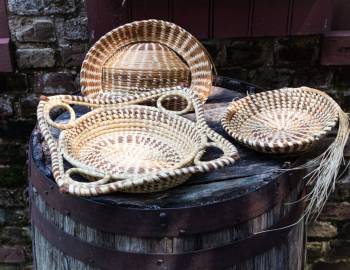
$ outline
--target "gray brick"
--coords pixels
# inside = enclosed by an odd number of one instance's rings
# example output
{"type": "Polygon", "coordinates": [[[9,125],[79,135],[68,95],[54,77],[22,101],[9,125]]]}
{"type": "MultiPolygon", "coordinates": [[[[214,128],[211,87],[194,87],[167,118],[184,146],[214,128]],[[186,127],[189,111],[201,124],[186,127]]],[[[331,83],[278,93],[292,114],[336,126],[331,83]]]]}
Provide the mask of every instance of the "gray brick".
{"type": "Polygon", "coordinates": [[[49,48],[32,48],[30,49],[18,49],[16,52],[16,57],[19,68],[36,68],[53,67],[55,64],[55,52],[53,49],[49,48]]]}
{"type": "Polygon", "coordinates": [[[10,28],[17,41],[22,42],[34,42],[45,43],[54,42],[56,39],[55,34],[55,30],[53,22],[51,19],[42,18],[36,19],[20,18],[16,17],[11,19],[10,28]]]}

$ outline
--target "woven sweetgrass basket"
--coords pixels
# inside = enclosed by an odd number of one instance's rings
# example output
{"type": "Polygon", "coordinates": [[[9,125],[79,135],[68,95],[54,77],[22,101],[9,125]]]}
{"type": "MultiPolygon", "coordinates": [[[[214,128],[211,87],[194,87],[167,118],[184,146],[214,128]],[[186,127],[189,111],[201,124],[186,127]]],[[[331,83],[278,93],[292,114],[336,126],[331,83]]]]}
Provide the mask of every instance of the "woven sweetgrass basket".
{"type": "Polygon", "coordinates": [[[211,91],[213,65],[208,53],[198,40],[184,29],[172,23],[159,20],[144,20],[123,25],[111,31],[102,37],[94,44],[87,54],[83,63],[80,76],[83,96],[95,96],[102,93],[111,93],[117,95],[135,94],[153,88],[160,88],[182,84],[187,85],[196,92],[202,102],[205,102],[211,91]],[[140,46],[134,44],[141,44],[140,46]]]}
{"type": "Polygon", "coordinates": [[[44,98],[40,101],[37,112],[39,128],[50,149],[54,178],[63,191],[82,196],[90,196],[118,191],[139,193],[160,191],[180,184],[187,180],[193,173],[209,171],[233,164],[238,157],[237,150],[233,145],[209,128],[205,122],[203,109],[199,98],[189,89],[159,89],[135,96],[123,97],[110,96],[103,99],[96,99],[87,97],[65,96],[59,96],[44,98]],[[165,109],[162,102],[170,96],[180,96],[188,101],[188,105],[184,110],[176,112],[165,109]],[[57,123],[50,119],[50,110],[61,106],[70,112],[71,118],[68,123],[57,123]],[[211,161],[202,161],[201,158],[206,149],[211,147],[219,148],[224,155],[211,161]],[[70,104],[77,104],[96,108],[77,119],[70,104]],[[187,112],[194,107],[197,121],[193,122],[179,115],[187,112]],[[157,98],[157,104],[159,108],[135,104],[152,99],[157,98]],[[57,142],[51,134],[50,127],[55,127],[62,130],[57,142]],[[79,182],[71,177],[76,173],[85,176],[92,182],[79,182]],[[73,167],[65,172],[63,164],[65,158],[73,167]]]}
{"type": "Polygon", "coordinates": [[[301,154],[308,150],[332,129],[339,122],[337,135],[334,141],[322,154],[291,170],[306,168],[311,170],[307,175],[307,183],[312,186],[309,193],[305,197],[308,203],[304,216],[312,219],[317,217],[321,211],[330,194],[334,190],[340,167],[344,165],[343,152],[349,136],[349,117],[330,96],[318,90],[306,87],[286,88],[254,94],[232,102],[229,106],[225,116],[222,120],[222,124],[227,133],[241,143],[255,150],[266,153],[293,154],[301,154]]]}
{"type": "Polygon", "coordinates": [[[189,86],[190,82],[190,70],[186,63],[172,50],[165,46],[158,43],[135,43],[124,47],[117,51],[105,64],[102,70],[102,90],[108,92],[118,91],[133,94],[144,89],[151,89],[172,87],[180,85],[189,86]]]}
{"type": "Polygon", "coordinates": [[[305,87],[299,88],[287,88],[259,93],[234,101],[228,106],[226,114],[222,121],[222,125],[228,134],[241,143],[251,148],[260,152],[285,154],[303,152],[307,150],[318,140],[328,132],[335,126],[338,120],[338,105],[329,96],[318,90],[305,87]]]}

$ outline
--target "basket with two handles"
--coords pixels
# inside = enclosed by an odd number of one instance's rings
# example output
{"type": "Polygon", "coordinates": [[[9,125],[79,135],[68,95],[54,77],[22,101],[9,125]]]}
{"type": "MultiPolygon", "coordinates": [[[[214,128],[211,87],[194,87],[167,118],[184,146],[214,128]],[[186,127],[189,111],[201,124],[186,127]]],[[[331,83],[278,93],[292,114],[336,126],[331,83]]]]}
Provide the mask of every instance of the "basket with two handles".
{"type": "Polygon", "coordinates": [[[124,192],[152,192],[167,189],[180,184],[187,180],[193,173],[206,172],[233,164],[238,158],[238,153],[236,149],[231,143],[209,128],[206,123],[201,102],[197,95],[191,90],[186,88],[177,88],[173,89],[160,89],[133,96],[121,97],[112,96],[99,99],[67,95],[41,98],[38,108],[38,123],[45,140],[48,144],[51,156],[53,174],[57,183],[63,191],[76,195],[87,196],[103,194],[117,191],[124,192]],[[162,104],[166,98],[179,96],[188,102],[186,108],[180,111],[169,111],[162,104]],[[59,107],[64,108],[70,112],[70,120],[66,123],[57,123],[50,118],[50,112],[54,109],[59,107]],[[203,161],[201,157],[209,147],[219,148],[222,152],[222,156],[211,161],[203,161]],[[76,120],[73,104],[87,106],[94,109],[76,120]],[[195,112],[197,122],[193,122],[179,115],[188,112],[192,107],[195,112]],[[58,140],[53,137],[51,130],[52,126],[61,130],[58,140]],[[157,107],[138,104],[155,98],[157,107]],[[85,176],[85,181],[74,180],[74,174],[79,174],[85,176]],[[73,167],[65,171],[64,160],[69,162],[73,167]]]}

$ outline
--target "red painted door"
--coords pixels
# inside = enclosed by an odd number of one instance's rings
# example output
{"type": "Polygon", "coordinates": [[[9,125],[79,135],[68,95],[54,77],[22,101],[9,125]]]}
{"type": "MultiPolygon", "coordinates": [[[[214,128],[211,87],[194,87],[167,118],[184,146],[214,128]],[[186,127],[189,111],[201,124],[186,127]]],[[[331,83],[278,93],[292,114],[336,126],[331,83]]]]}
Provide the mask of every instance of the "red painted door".
{"type": "MultiPolygon", "coordinates": [[[[172,21],[189,31],[199,38],[218,38],[264,36],[279,36],[313,34],[322,34],[328,31],[331,20],[332,0],[124,0],[126,4],[122,5],[123,0],[86,0],[89,19],[89,24],[91,36],[94,40],[111,29],[130,21],[145,19],[160,19],[172,21]]],[[[337,0],[346,2],[350,0],[337,0]]]]}

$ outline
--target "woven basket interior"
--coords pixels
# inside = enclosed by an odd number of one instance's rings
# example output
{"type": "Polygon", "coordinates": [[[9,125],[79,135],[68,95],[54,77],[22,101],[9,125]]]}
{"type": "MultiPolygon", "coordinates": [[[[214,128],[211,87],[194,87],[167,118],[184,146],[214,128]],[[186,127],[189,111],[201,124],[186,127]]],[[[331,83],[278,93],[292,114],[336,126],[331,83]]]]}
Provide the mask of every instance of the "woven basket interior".
{"type": "Polygon", "coordinates": [[[184,61],[172,50],[165,46],[158,43],[137,43],[128,45],[119,50],[107,60],[103,67],[102,84],[103,91],[112,91],[118,89],[124,91],[136,89],[149,89],[171,87],[181,85],[190,86],[190,72],[188,67],[184,61]]]}
{"type": "Polygon", "coordinates": [[[335,102],[327,96],[318,91],[304,87],[302,88],[289,88],[261,93],[243,98],[237,101],[232,102],[228,108],[223,124],[226,131],[237,140],[259,151],[266,152],[273,152],[288,153],[301,151],[305,151],[315,141],[328,132],[337,123],[338,115],[337,106],[335,102]]]}
{"type": "Polygon", "coordinates": [[[74,128],[63,131],[60,142],[64,149],[64,157],[75,166],[79,165],[89,169],[124,177],[131,177],[143,174],[158,173],[167,169],[174,169],[187,165],[192,162],[198,146],[202,143],[203,138],[194,127],[194,123],[188,120],[172,114],[164,113],[154,108],[136,105],[123,108],[115,109],[98,109],[89,114],[89,118],[82,121],[74,128]]]}
{"type": "Polygon", "coordinates": [[[144,21],[138,21],[121,26],[111,31],[102,37],[94,44],[87,54],[83,63],[80,76],[83,95],[97,95],[103,92],[118,94],[130,94],[127,90],[130,88],[136,88],[140,91],[150,87],[158,88],[166,86],[172,86],[184,83],[185,85],[190,84],[190,88],[194,90],[198,95],[202,102],[205,102],[209,95],[211,90],[212,78],[212,65],[205,49],[195,37],[180,27],[172,23],[158,20],[146,20],[144,21]],[[140,46],[134,44],[142,43],[140,46]],[[142,70],[142,75],[138,72],[142,70]],[[116,69],[112,68],[115,64],[116,69]],[[171,71],[167,70],[170,66],[171,71]],[[151,45],[155,43],[159,45],[151,45]]]}

